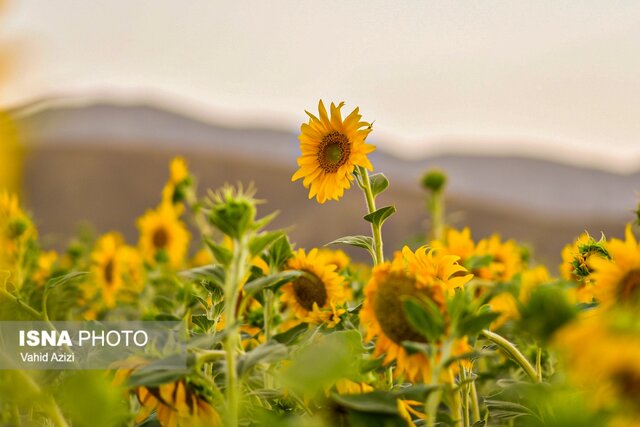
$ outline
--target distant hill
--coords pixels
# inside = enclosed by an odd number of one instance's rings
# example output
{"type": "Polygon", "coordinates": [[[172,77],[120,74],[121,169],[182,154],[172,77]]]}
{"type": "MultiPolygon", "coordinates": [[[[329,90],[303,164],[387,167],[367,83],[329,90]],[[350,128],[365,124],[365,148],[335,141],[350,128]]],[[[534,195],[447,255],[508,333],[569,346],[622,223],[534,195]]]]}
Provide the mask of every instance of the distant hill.
{"type": "MultiPolygon", "coordinates": [[[[168,159],[175,154],[185,155],[200,181],[200,187],[218,187],[225,182],[254,181],[259,189],[259,196],[268,200],[265,210],[281,210],[276,226],[296,225],[291,234],[302,247],[320,245],[342,235],[367,233],[368,229],[362,219],[364,205],[357,190],[350,191],[341,203],[329,202],[320,206],[306,198],[306,191],[299,182],[290,183],[298,153],[296,128],[289,132],[265,129],[238,129],[201,121],[173,112],[146,105],[97,104],[71,108],[57,107],[14,111],[31,150],[26,165],[26,195],[43,232],[59,243],[67,239],[80,221],[92,222],[101,232],[114,228],[124,230],[130,240],[135,239],[134,219],[156,203],[165,178],[168,159]]],[[[620,235],[636,204],[640,185],[640,173],[628,175],[604,172],[536,159],[469,155],[446,155],[405,160],[378,149],[372,156],[376,170],[384,172],[392,182],[391,188],[380,198],[383,204],[396,204],[400,212],[385,225],[386,248],[397,248],[403,241],[425,233],[424,195],[417,182],[426,168],[438,166],[449,174],[448,202],[452,220],[459,226],[470,225],[478,238],[495,231],[524,241],[534,246],[540,258],[556,261],[562,245],[584,230],[620,235]]]]}

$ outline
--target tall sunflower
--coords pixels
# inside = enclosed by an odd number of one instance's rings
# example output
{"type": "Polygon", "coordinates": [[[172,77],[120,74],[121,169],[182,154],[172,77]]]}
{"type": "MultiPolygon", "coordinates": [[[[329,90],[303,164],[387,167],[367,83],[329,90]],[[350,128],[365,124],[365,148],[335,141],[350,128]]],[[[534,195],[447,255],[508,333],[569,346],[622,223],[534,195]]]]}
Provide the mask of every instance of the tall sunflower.
{"type": "Polygon", "coordinates": [[[344,304],[346,296],[343,277],[336,273],[336,266],[327,262],[326,258],[319,254],[318,249],[313,249],[307,254],[300,248],[288,262],[289,269],[304,271],[306,274],[286,284],[281,288],[282,294],[280,300],[293,310],[294,314],[300,319],[307,319],[311,317],[318,317],[318,310],[333,313],[336,305],[344,304]]]}
{"type": "Polygon", "coordinates": [[[617,303],[626,304],[640,302],[640,246],[633,233],[631,224],[628,224],[625,231],[625,240],[613,239],[605,245],[611,259],[592,257],[589,261],[589,265],[593,270],[592,277],[596,284],[594,288],[594,294],[602,306],[609,307],[617,303]]]}
{"type": "Polygon", "coordinates": [[[319,118],[306,111],[310,121],[301,125],[301,132],[299,136],[301,155],[297,161],[300,168],[292,177],[292,181],[303,179],[304,188],[310,188],[309,198],[315,197],[320,204],[328,200],[339,200],[343,195],[345,189],[349,189],[354,178],[352,174],[356,165],[373,171],[373,167],[366,155],[376,150],[374,146],[365,143],[365,139],[371,131],[371,124],[360,120],[359,108],[354,109],[343,121],[340,111],[344,103],[336,105],[331,103],[329,116],[321,99],[318,106],[319,118]]]}
{"type": "MultiPolygon", "coordinates": [[[[362,322],[366,329],[366,340],[376,339],[375,356],[385,355],[384,364],[387,365],[395,361],[397,365],[396,376],[404,375],[410,381],[430,380],[431,368],[429,359],[422,353],[409,354],[402,345],[403,341],[427,342],[425,338],[413,329],[406,318],[403,305],[404,299],[408,297],[429,298],[444,312],[446,294],[470,281],[473,276],[457,263],[458,257],[451,255],[440,256],[424,247],[418,249],[415,253],[406,246],[401,253],[397,254],[392,261],[376,266],[373,271],[373,276],[366,286],[364,304],[360,314],[362,322]]],[[[455,346],[454,353],[459,354],[467,350],[466,341],[460,341],[455,346]]]]}
{"type": "Polygon", "coordinates": [[[98,290],[107,309],[113,307],[119,294],[136,293],[142,289],[144,282],[142,278],[142,260],[137,250],[125,245],[122,236],[117,233],[108,233],[99,239],[92,254],[92,270],[98,286],[96,290],[90,290],[87,296],[91,297],[94,291],[98,290]]]}
{"type": "Polygon", "coordinates": [[[179,213],[170,203],[163,203],[155,210],[150,210],[142,217],[138,221],[138,227],[140,231],[139,247],[143,255],[148,262],[154,264],[158,261],[168,261],[169,265],[175,268],[180,266],[183,262],[188,249],[188,245],[190,237],[185,225],[179,218],[179,213]]]}

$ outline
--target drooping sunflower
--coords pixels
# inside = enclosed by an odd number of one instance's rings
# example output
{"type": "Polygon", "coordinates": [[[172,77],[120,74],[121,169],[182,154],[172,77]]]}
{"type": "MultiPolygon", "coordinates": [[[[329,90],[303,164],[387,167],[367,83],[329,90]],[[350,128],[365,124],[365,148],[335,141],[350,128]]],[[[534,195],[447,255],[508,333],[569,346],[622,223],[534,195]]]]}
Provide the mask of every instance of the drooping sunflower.
{"type": "Polygon", "coordinates": [[[589,265],[593,270],[592,277],[596,284],[594,288],[594,294],[601,305],[606,308],[616,304],[638,304],[640,300],[640,246],[633,233],[631,224],[628,224],[625,231],[625,240],[614,239],[606,243],[606,248],[611,258],[595,257],[590,258],[589,265]]]}
{"type": "Polygon", "coordinates": [[[95,291],[100,292],[104,305],[108,308],[113,307],[119,294],[129,294],[139,292],[142,288],[144,282],[142,278],[142,259],[137,250],[125,245],[122,236],[117,233],[108,233],[99,239],[91,256],[92,262],[91,270],[96,280],[97,288],[89,290],[87,297],[92,297],[95,291]]]}
{"type": "Polygon", "coordinates": [[[300,248],[288,262],[288,268],[305,272],[306,274],[286,284],[281,288],[282,294],[280,300],[290,308],[299,319],[309,319],[311,315],[318,316],[318,310],[334,313],[336,305],[344,304],[346,295],[344,287],[344,279],[336,273],[336,266],[328,263],[326,259],[320,255],[318,249],[313,249],[307,254],[300,248]]]}
{"type": "Polygon", "coordinates": [[[592,257],[601,257],[609,259],[610,257],[606,248],[606,243],[603,236],[598,242],[586,232],[580,235],[573,243],[565,246],[562,251],[562,263],[560,267],[561,276],[565,279],[575,282],[578,286],[570,292],[572,299],[580,303],[591,303],[595,297],[595,282],[591,274],[592,270],[589,266],[589,259],[592,257]]]}
{"type": "MultiPolygon", "coordinates": [[[[402,252],[397,254],[392,261],[376,266],[373,271],[373,276],[366,286],[364,304],[360,314],[361,320],[366,329],[366,340],[376,339],[374,356],[385,355],[384,364],[388,365],[395,361],[397,366],[395,373],[397,377],[403,375],[410,381],[430,380],[431,368],[429,359],[422,353],[409,354],[402,345],[403,341],[427,342],[425,338],[413,329],[406,318],[404,310],[404,299],[408,297],[429,298],[444,311],[446,295],[470,281],[473,276],[457,263],[458,257],[453,255],[439,255],[423,247],[413,252],[406,246],[402,252]]],[[[459,354],[467,350],[466,340],[455,344],[454,353],[459,354]]]]}
{"type": "Polygon", "coordinates": [[[360,120],[359,108],[354,109],[343,121],[340,111],[344,103],[336,105],[331,103],[329,116],[321,99],[318,106],[319,118],[307,111],[309,122],[301,125],[301,132],[299,136],[301,155],[297,161],[300,168],[292,177],[292,181],[303,179],[304,188],[310,188],[309,198],[315,197],[320,204],[328,200],[339,200],[343,195],[345,189],[349,189],[354,178],[352,174],[357,165],[372,171],[373,167],[366,155],[376,150],[374,146],[366,143],[365,139],[371,131],[371,124],[360,120]]]}
{"type": "Polygon", "coordinates": [[[154,264],[159,261],[167,261],[170,266],[176,268],[180,266],[183,262],[188,249],[190,235],[186,228],[185,224],[179,219],[179,213],[170,203],[163,203],[155,210],[150,210],[138,220],[138,227],[140,231],[139,247],[144,257],[149,263],[154,264]]]}

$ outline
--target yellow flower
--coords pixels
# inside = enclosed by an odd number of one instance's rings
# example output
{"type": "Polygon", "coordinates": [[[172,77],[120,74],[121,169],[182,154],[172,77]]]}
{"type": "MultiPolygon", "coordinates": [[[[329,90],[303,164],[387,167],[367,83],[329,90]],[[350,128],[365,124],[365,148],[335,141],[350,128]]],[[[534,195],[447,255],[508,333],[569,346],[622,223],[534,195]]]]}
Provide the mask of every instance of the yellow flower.
{"type": "Polygon", "coordinates": [[[424,402],[414,401],[416,400],[401,399],[397,399],[397,405],[398,411],[402,419],[406,421],[408,426],[411,427],[415,426],[412,415],[419,419],[424,419],[427,417],[426,414],[415,409],[412,407],[415,406],[424,407],[424,402]]]}
{"type": "Polygon", "coordinates": [[[633,233],[631,224],[627,224],[625,235],[625,240],[613,239],[605,244],[612,260],[600,257],[592,257],[589,261],[589,265],[593,270],[592,277],[596,284],[594,292],[599,303],[606,308],[616,304],[638,303],[640,299],[640,247],[633,233]]]}
{"type": "Polygon", "coordinates": [[[521,282],[519,296],[519,300],[524,303],[528,301],[533,290],[542,284],[549,282],[551,279],[546,267],[541,265],[534,268],[523,271],[521,277],[521,282]]]}
{"type": "MultiPolygon", "coordinates": [[[[140,292],[144,284],[143,276],[142,259],[135,249],[125,245],[122,236],[117,233],[108,233],[99,239],[91,256],[92,262],[91,270],[97,282],[98,288],[105,306],[109,308],[114,307],[119,294],[140,292]]],[[[88,289],[87,297],[91,297],[94,290],[88,289]]]]}
{"type": "Polygon", "coordinates": [[[368,384],[364,382],[357,382],[347,379],[341,379],[336,382],[335,387],[336,391],[341,395],[354,394],[363,394],[373,392],[374,388],[368,384]]]}
{"type": "Polygon", "coordinates": [[[560,267],[561,276],[566,280],[577,282],[577,288],[573,289],[570,295],[575,302],[582,303],[591,303],[595,297],[594,289],[596,284],[591,274],[593,272],[589,266],[589,258],[596,257],[610,258],[605,246],[604,238],[597,241],[591,237],[588,233],[582,233],[573,243],[565,246],[562,251],[562,263],[560,267]]]}
{"type": "MultiPolygon", "coordinates": [[[[0,190],[0,270],[11,271],[15,268],[16,264],[28,249],[28,242],[37,238],[37,231],[29,217],[23,212],[19,205],[18,198],[15,194],[11,194],[5,191],[0,190]]],[[[15,283],[15,285],[21,285],[21,283],[15,283]]]]}
{"type": "Polygon", "coordinates": [[[492,259],[488,267],[480,268],[476,274],[480,277],[487,280],[508,281],[516,274],[522,270],[523,266],[522,253],[515,241],[511,240],[502,242],[499,235],[495,234],[489,238],[480,240],[477,244],[476,251],[477,256],[491,255],[492,259]]]}
{"type": "MultiPolygon", "coordinates": [[[[419,297],[431,299],[441,310],[445,310],[445,296],[456,288],[464,286],[472,277],[463,267],[457,264],[458,257],[451,255],[438,255],[427,251],[426,247],[419,248],[415,253],[405,246],[401,254],[397,254],[392,261],[374,267],[372,278],[365,287],[365,300],[360,315],[362,323],[366,329],[366,340],[377,338],[374,356],[385,355],[383,364],[387,365],[395,361],[397,365],[395,372],[397,376],[405,375],[408,380],[413,381],[430,380],[431,371],[430,362],[423,353],[409,354],[402,345],[402,341],[413,341],[425,343],[426,339],[412,328],[405,316],[403,300],[407,297],[419,297]]],[[[456,346],[456,351],[464,351],[464,346],[456,346]]]]}
{"type": "Polygon", "coordinates": [[[581,318],[559,331],[554,342],[563,357],[565,367],[570,380],[587,391],[586,395],[595,407],[612,409],[616,414],[623,414],[631,420],[640,420],[640,402],[638,395],[640,388],[640,337],[637,320],[628,321],[614,313],[603,316],[597,313],[581,318]]]}
{"type": "Polygon", "coordinates": [[[152,412],[156,411],[156,418],[162,427],[209,427],[222,426],[222,419],[215,409],[205,399],[201,397],[182,380],[176,382],[161,385],[157,387],[139,387],[136,392],[141,408],[135,419],[137,425],[149,417],[152,412]]]}
{"type": "Polygon", "coordinates": [[[280,300],[288,306],[299,319],[305,319],[318,310],[333,312],[332,306],[343,304],[345,299],[344,279],[336,273],[335,265],[327,264],[325,258],[319,255],[318,249],[313,249],[307,254],[300,248],[288,262],[289,269],[298,270],[307,273],[295,280],[286,284],[281,288],[282,292],[280,300]]]}
{"type": "Polygon", "coordinates": [[[324,324],[330,328],[334,328],[341,320],[340,316],[347,311],[344,309],[337,309],[334,304],[331,304],[331,310],[320,310],[316,304],[313,304],[313,310],[306,317],[302,319],[305,322],[311,324],[324,324]]]}
{"type": "Polygon", "coordinates": [[[322,101],[319,101],[319,118],[307,111],[309,122],[302,125],[299,137],[301,154],[297,162],[300,168],[292,177],[292,181],[303,179],[304,188],[310,188],[309,198],[315,197],[320,204],[328,200],[339,200],[343,195],[345,189],[349,189],[354,178],[352,173],[357,166],[374,170],[366,155],[376,150],[374,146],[365,143],[365,139],[371,131],[371,125],[361,120],[358,107],[343,120],[340,111],[344,103],[337,105],[331,103],[329,116],[322,101]]]}
{"type": "Polygon", "coordinates": [[[519,319],[520,314],[517,301],[514,296],[507,292],[503,292],[495,296],[489,301],[489,305],[492,311],[500,313],[500,316],[492,322],[491,327],[492,330],[498,329],[510,320],[519,319]]]}
{"type": "Polygon", "coordinates": [[[16,127],[10,119],[9,116],[0,111],[0,191],[4,190],[13,191],[19,191],[20,187],[20,181],[22,169],[22,151],[20,146],[16,127]]]}
{"type": "Polygon", "coordinates": [[[341,271],[345,269],[350,263],[350,259],[348,255],[344,251],[340,250],[320,249],[319,254],[325,258],[327,263],[335,265],[337,271],[341,271]]]}
{"type": "Polygon", "coordinates": [[[475,244],[471,237],[470,228],[466,227],[461,231],[450,228],[445,231],[443,241],[435,240],[430,243],[433,250],[443,255],[455,255],[460,258],[459,262],[463,264],[475,254],[475,244]]]}
{"type": "Polygon", "coordinates": [[[54,251],[49,251],[47,252],[43,252],[38,255],[37,268],[36,272],[34,274],[33,279],[37,284],[42,285],[51,277],[52,270],[54,264],[58,258],[58,254],[54,251]]]}
{"type": "Polygon", "coordinates": [[[162,191],[162,197],[163,203],[175,204],[176,198],[176,189],[189,178],[190,174],[186,161],[181,157],[176,157],[171,160],[170,167],[170,176],[168,181],[162,191]]]}
{"type": "Polygon", "coordinates": [[[170,266],[176,268],[183,264],[185,257],[187,253],[190,235],[186,228],[185,224],[179,219],[179,214],[173,206],[167,203],[163,203],[155,210],[150,210],[142,217],[138,221],[138,227],[140,231],[139,247],[144,257],[149,263],[154,264],[158,261],[168,261],[170,266]]]}

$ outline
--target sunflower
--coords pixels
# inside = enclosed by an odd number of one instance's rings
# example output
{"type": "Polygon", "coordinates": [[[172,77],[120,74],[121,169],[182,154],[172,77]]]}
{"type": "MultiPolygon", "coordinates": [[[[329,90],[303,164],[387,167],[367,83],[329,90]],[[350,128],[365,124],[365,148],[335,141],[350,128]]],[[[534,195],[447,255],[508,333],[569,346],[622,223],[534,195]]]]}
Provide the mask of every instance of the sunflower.
{"type": "Polygon", "coordinates": [[[611,258],[593,257],[589,260],[589,265],[593,270],[592,277],[596,284],[594,291],[596,298],[603,307],[609,307],[617,303],[626,304],[640,302],[640,246],[633,233],[631,224],[628,224],[625,231],[625,240],[613,239],[605,246],[611,258]]]}
{"type": "Polygon", "coordinates": [[[186,228],[185,224],[179,219],[179,214],[171,204],[163,203],[155,210],[150,210],[142,217],[138,221],[138,227],[140,231],[139,247],[146,260],[152,264],[154,264],[159,261],[167,261],[170,266],[176,268],[181,265],[187,252],[190,235],[186,228]]]}
{"type": "Polygon", "coordinates": [[[0,112],[0,190],[18,191],[20,187],[20,180],[22,168],[22,161],[23,155],[16,127],[7,114],[0,112]]]}
{"type": "Polygon", "coordinates": [[[463,264],[475,254],[475,244],[471,237],[471,233],[470,228],[466,227],[461,231],[451,228],[446,229],[442,240],[435,240],[430,243],[431,247],[436,251],[442,254],[451,255],[455,255],[459,257],[459,263],[463,264]]]}
{"type": "MultiPolygon", "coordinates": [[[[203,396],[185,380],[180,380],[153,387],[143,386],[138,387],[133,390],[140,404],[140,408],[135,419],[136,425],[140,424],[148,418],[155,410],[157,422],[163,427],[214,427],[223,425],[221,417],[208,400],[203,396]]],[[[147,365],[149,361],[139,358],[131,358],[113,365],[118,368],[113,379],[113,385],[121,387],[129,377],[138,369],[147,365]]]]}
{"type": "Polygon", "coordinates": [[[176,157],[171,160],[169,168],[170,172],[169,180],[165,185],[162,191],[162,197],[163,203],[176,204],[184,198],[184,186],[189,184],[190,173],[186,161],[181,157],[176,157]]]}
{"type": "Polygon", "coordinates": [[[565,246],[562,251],[562,263],[560,267],[561,276],[565,279],[576,283],[577,287],[572,290],[572,299],[580,303],[589,303],[593,301],[594,297],[595,282],[591,274],[592,270],[589,266],[589,259],[594,256],[610,259],[609,254],[605,247],[606,243],[604,237],[597,241],[587,233],[582,233],[573,243],[565,246]]]}
{"type": "Polygon", "coordinates": [[[354,178],[352,173],[357,166],[365,168],[371,171],[373,167],[366,155],[376,150],[374,146],[365,143],[365,139],[371,131],[371,124],[360,120],[359,108],[354,109],[343,121],[340,111],[344,103],[336,105],[332,103],[330,107],[330,118],[321,99],[319,105],[319,118],[307,111],[309,122],[301,125],[301,133],[299,137],[301,154],[297,162],[300,168],[292,177],[292,181],[303,179],[303,184],[306,189],[310,187],[309,198],[315,197],[320,204],[328,200],[339,200],[343,195],[345,189],[349,189],[354,178]]]}
{"type": "Polygon", "coordinates": [[[611,425],[640,425],[640,402],[638,398],[640,391],[640,336],[637,322],[618,312],[603,316],[596,314],[586,315],[559,331],[554,340],[555,346],[560,350],[570,380],[583,389],[593,405],[598,408],[607,408],[618,414],[611,425]],[[629,422],[636,419],[636,423],[629,422]]]}
{"type": "MultiPolygon", "coordinates": [[[[99,239],[91,256],[92,262],[91,270],[95,277],[102,300],[107,308],[113,307],[119,294],[129,292],[139,292],[143,286],[142,271],[142,260],[136,249],[125,245],[122,236],[117,233],[108,233],[99,239]]],[[[92,297],[93,290],[89,290],[87,296],[92,297]]]]}
{"type": "Polygon", "coordinates": [[[484,279],[500,281],[509,281],[516,274],[522,271],[524,265],[522,251],[514,240],[501,241],[500,235],[495,234],[488,238],[480,240],[477,244],[475,254],[480,257],[488,255],[492,257],[488,266],[480,268],[477,272],[477,275],[484,279]]]}
{"type": "Polygon", "coordinates": [[[286,284],[281,288],[282,292],[280,300],[293,310],[294,314],[300,319],[306,319],[313,315],[318,316],[317,310],[334,312],[336,306],[344,303],[346,297],[343,278],[335,272],[336,266],[328,263],[324,257],[320,255],[318,249],[313,249],[307,254],[300,248],[288,262],[288,269],[303,271],[305,274],[294,281],[286,284]]]}
{"type": "MultiPolygon", "coordinates": [[[[428,358],[422,353],[409,354],[402,345],[402,341],[413,341],[425,343],[426,339],[412,328],[405,316],[403,302],[406,297],[430,298],[443,312],[445,308],[445,296],[471,280],[472,275],[467,273],[466,269],[457,263],[458,257],[453,255],[440,255],[432,251],[427,252],[426,246],[412,252],[407,246],[392,261],[374,267],[372,278],[365,287],[365,301],[360,314],[362,323],[366,329],[366,340],[377,338],[374,356],[385,354],[384,365],[397,361],[396,376],[405,375],[408,380],[413,381],[430,380],[431,367],[428,358]]],[[[460,354],[469,348],[465,341],[456,343],[454,353],[460,354]]]]}

